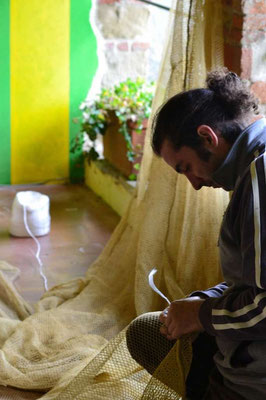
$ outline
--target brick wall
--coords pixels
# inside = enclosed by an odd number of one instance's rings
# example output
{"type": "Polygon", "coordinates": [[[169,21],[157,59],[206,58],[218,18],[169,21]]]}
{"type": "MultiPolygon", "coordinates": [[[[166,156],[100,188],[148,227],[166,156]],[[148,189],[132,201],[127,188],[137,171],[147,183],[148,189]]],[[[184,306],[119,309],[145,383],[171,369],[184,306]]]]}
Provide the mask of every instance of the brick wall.
{"type": "Polygon", "coordinates": [[[243,26],[243,20],[244,18],[242,8],[239,1],[231,0],[223,0],[224,27],[224,49],[225,65],[231,70],[239,74],[241,73],[241,52],[242,54],[241,42],[243,26]]]}
{"type": "Polygon", "coordinates": [[[224,45],[225,61],[225,65],[230,69],[241,75],[241,77],[249,81],[252,90],[259,99],[262,105],[262,112],[266,114],[266,22],[266,4],[265,0],[223,0],[224,20],[224,37],[225,41],[224,45]]]}

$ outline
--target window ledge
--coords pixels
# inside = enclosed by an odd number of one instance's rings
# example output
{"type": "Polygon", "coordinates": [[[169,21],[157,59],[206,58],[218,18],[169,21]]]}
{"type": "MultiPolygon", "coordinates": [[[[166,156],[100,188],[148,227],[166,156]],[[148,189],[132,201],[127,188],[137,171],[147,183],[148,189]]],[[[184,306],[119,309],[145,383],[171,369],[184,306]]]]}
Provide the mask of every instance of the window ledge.
{"type": "Polygon", "coordinates": [[[125,177],[108,162],[106,159],[93,161],[89,163],[85,159],[85,184],[99,196],[113,209],[121,216],[125,213],[131,200],[134,195],[136,185],[136,181],[127,181],[125,177]]]}

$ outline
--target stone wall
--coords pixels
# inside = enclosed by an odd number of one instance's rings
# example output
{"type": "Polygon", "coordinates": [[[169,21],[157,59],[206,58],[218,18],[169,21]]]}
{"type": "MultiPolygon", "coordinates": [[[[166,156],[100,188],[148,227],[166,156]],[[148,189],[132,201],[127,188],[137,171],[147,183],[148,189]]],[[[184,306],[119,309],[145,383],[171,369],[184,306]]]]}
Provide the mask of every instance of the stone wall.
{"type": "MultiPolygon", "coordinates": [[[[150,80],[156,80],[159,68],[163,46],[166,39],[168,12],[153,6],[133,0],[94,0],[94,24],[98,39],[100,66],[98,73],[98,85],[111,85],[128,77],[143,76],[150,80]]],[[[249,82],[252,90],[261,101],[263,114],[266,113],[266,6],[265,0],[222,0],[224,15],[224,44],[225,64],[229,69],[234,71],[249,82]]],[[[170,7],[171,0],[165,0],[160,3],[170,7]]]]}
{"type": "MultiPolygon", "coordinates": [[[[94,0],[94,12],[91,20],[93,19],[93,25],[97,34],[100,68],[98,79],[102,86],[108,86],[120,81],[124,80],[129,77],[134,78],[138,76],[144,77],[149,80],[153,80],[157,79],[163,46],[167,29],[168,15],[168,11],[138,1],[130,0],[94,0]]],[[[171,4],[171,0],[164,0],[163,2],[166,6],[171,4]]]]}

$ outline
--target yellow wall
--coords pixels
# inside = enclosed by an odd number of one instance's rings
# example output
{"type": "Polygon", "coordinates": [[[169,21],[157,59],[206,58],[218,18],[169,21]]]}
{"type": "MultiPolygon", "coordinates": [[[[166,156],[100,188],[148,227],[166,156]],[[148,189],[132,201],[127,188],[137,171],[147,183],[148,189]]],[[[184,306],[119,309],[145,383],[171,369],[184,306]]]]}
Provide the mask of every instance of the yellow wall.
{"type": "Polygon", "coordinates": [[[46,0],[42,2],[35,0],[28,1],[22,0],[14,0],[10,2],[11,30],[10,45],[11,81],[11,169],[12,183],[37,182],[42,180],[44,176],[48,178],[57,178],[68,177],[69,159],[69,67],[69,0],[46,0]]]}
{"type": "Polygon", "coordinates": [[[71,152],[74,140],[80,129],[79,125],[73,123],[73,119],[81,116],[80,105],[86,97],[92,83],[98,64],[96,39],[89,21],[92,0],[0,0],[0,50],[1,54],[0,69],[0,184],[43,182],[50,180],[69,179],[73,182],[80,182],[83,177],[82,151],[71,152]]]}

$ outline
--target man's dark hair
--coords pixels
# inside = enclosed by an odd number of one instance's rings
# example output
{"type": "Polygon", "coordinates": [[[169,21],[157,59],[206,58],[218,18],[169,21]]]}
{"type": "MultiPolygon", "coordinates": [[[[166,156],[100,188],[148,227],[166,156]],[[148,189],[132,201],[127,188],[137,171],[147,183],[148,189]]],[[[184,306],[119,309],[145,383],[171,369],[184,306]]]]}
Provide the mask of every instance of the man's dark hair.
{"type": "Polygon", "coordinates": [[[201,147],[201,139],[197,133],[197,128],[202,124],[207,125],[219,132],[226,141],[232,144],[237,138],[243,129],[248,125],[251,115],[258,113],[258,103],[245,84],[235,73],[224,69],[210,72],[207,76],[206,82],[207,88],[194,89],[177,94],[168,100],[157,112],[154,118],[152,126],[152,147],[154,152],[158,155],[160,155],[162,144],[166,138],[172,144],[174,149],[177,150],[183,146],[187,146],[200,151],[201,147]]]}

